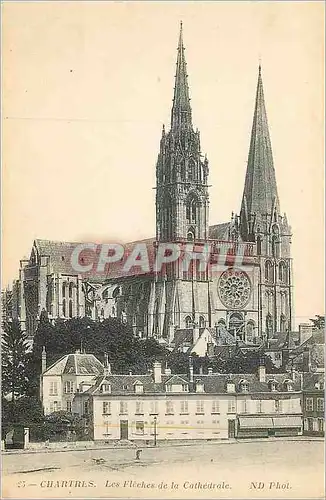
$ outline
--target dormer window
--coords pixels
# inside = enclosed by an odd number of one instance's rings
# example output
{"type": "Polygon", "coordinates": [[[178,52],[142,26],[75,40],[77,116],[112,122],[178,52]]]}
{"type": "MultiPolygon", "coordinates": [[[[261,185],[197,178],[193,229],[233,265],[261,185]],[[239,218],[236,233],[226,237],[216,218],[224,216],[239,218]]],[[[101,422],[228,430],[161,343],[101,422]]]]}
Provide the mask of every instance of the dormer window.
{"type": "Polygon", "coordinates": [[[106,383],[105,383],[101,385],[101,392],[104,393],[111,393],[111,385],[106,383]]]}
{"type": "Polygon", "coordinates": [[[239,385],[240,391],[243,392],[249,392],[249,384],[246,380],[242,380],[239,385]]]}
{"type": "Polygon", "coordinates": [[[275,380],[270,380],[268,383],[270,390],[273,392],[277,391],[277,381],[275,380]]]}
{"type": "Polygon", "coordinates": [[[122,389],[124,390],[128,390],[128,385],[123,385],[122,389]]]}
{"type": "Polygon", "coordinates": [[[142,383],[140,382],[135,382],[134,387],[135,394],[136,393],[142,393],[144,392],[144,388],[142,383]]]}
{"type": "Polygon", "coordinates": [[[293,382],[290,380],[285,380],[284,383],[285,390],[289,392],[293,391],[293,382]]]}
{"type": "Polygon", "coordinates": [[[166,392],[189,392],[189,388],[188,384],[168,384],[165,386],[166,392]]]}
{"type": "Polygon", "coordinates": [[[201,392],[201,393],[205,392],[204,384],[200,381],[196,381],[196,392],[201,392]]]}
{"type": "Polygon", "coordinates": [[[315,383],[315,389],[320,390],[324,390],[324,381],[319,381],[315,383]]]}
{"type": "Polygon", "coordinates": [[[235,391],[235,385],[233,381],[228,381],[226,385],[226,389],[228,393],[234,393],[235,391]]]}

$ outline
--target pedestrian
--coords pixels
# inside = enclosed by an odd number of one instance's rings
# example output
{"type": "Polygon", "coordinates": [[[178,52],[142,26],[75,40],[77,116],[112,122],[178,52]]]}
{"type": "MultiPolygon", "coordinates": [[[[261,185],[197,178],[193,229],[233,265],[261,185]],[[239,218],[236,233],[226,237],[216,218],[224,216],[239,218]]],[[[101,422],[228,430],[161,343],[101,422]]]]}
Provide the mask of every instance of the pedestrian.
{"type": "Polygon", "coordinates": [[[138,450],[136,450],[136,459],[137,461],[140,460],[140,456],[142,452],[142,450],[140,449],[138,450]]]}

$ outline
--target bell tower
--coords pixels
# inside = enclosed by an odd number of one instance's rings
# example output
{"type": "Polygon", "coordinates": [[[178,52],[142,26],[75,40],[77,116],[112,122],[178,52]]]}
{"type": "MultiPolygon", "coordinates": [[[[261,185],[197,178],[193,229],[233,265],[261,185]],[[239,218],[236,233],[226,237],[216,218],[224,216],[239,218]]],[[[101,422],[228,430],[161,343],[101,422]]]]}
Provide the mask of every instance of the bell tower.
{"type": "Polygon", "coordinates": [[[167,133],[163,125],[160,147],[156,168],[156,240],[168,242],[190,240],[205,240],[208,236],[208,217],[209,201],[207,181],[209,169],[207,158],[202,157],[200,147],[200,135],[198,130],[194,131],[192,123],[192,113],[189,96],[188,77],[186,69],[185,50],[183,43],[183,30],[181,22],[178,47],[174,93],[171,115],[171,122],[170,129],[167,133]]]}

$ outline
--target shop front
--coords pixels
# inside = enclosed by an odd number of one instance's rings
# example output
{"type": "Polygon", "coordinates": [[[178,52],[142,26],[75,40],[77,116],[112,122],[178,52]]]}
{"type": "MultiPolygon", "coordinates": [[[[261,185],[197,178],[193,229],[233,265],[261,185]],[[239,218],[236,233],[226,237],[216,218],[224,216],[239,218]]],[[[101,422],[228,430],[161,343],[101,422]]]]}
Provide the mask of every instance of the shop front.
{"type": "Polygon", "coordinates": [[[274,417],[266,416],[254,416],[238,417],[237,434],[237,438],[263,437],[280,436],[297,436],[302,434],[302,419],[300,415],[290,416],[280,416],[274,417]]]}

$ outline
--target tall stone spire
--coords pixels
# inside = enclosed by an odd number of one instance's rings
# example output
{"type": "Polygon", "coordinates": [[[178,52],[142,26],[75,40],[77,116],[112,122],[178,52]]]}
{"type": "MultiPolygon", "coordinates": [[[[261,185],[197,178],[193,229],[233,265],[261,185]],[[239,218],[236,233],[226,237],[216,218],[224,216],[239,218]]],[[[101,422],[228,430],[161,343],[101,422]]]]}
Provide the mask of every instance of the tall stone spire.
{"type": "Polygon", "coordinates": [[[279,202],[273,158],[266,111],[264,98],[263,85],[261,73],[261,67],[259,64],[259,71],[255,107],[246,175],[241,210],[244,216],[244,212],[248,219],[252,213],[262,216],[270,215],[274,208],[279,212],[279,202]]]}
{"type": "Polygon", "coordinates": [[[192,119],[188,84],[187,80],[188,76],[186,70],[185,51],[183,43],[183,27],[181,21],[180,26],[180,31],[179,38],[175,80],[174,95],[171,116],[171,129],[175,130],[179,128],[192,128],[192,119]]]}

